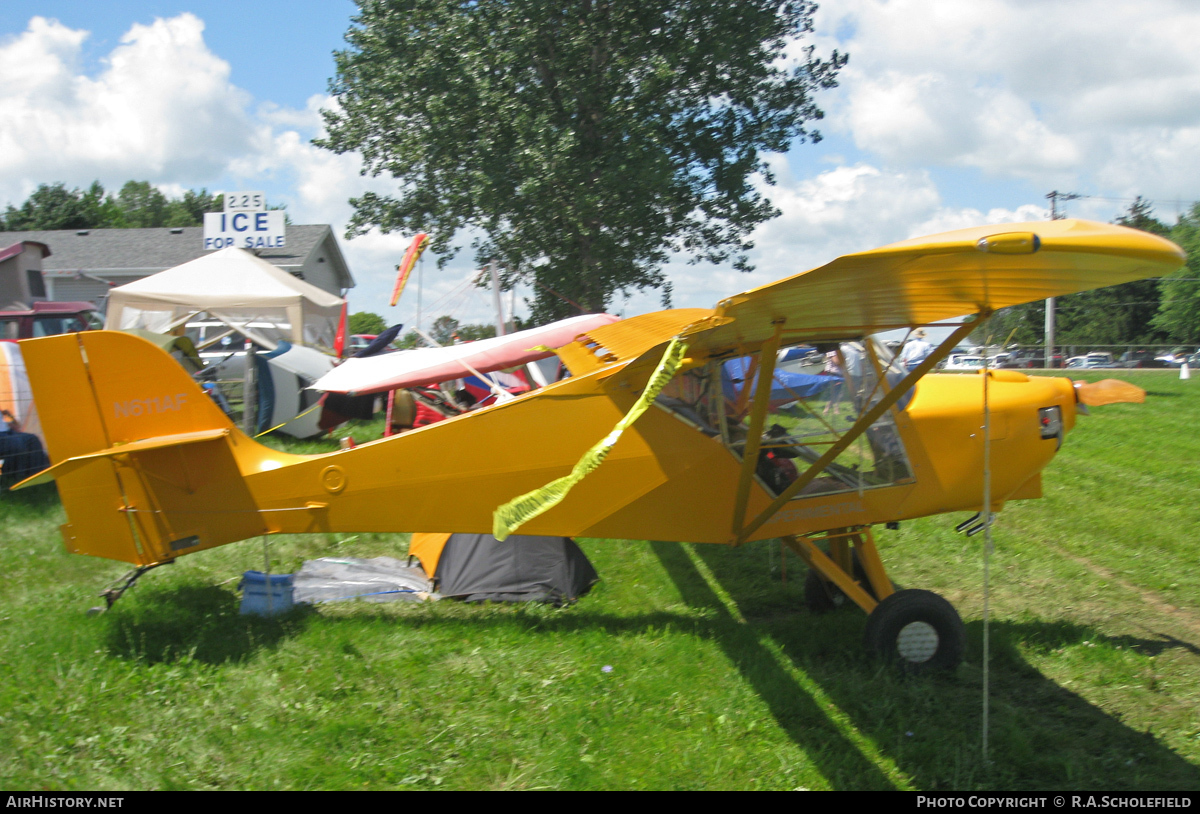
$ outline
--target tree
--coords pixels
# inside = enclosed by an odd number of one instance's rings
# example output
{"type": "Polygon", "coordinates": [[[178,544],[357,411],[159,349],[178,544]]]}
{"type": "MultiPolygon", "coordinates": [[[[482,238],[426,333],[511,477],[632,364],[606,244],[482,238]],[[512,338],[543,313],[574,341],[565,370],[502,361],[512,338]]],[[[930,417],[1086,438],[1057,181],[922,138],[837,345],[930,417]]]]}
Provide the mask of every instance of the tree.
{"type": "Polygon", "coordinates": [[[353,334],[376,335],[383,333],[387,327],[385,319],[380,315],[370,312],[358,312],[350,315],[348,321],[349,332],[353,334]]]}
{"type": "Polygon", "coordinates": [[[96,180],[86,192],[79,189],[69,190],[63,183],[43,184],[18,208],[9,205],[0,221],[0,231],[31,231],[42,230],[200,226],[205,212],[220,211],[223,206],[223,195],[209,195],[206,190],[187,190],[180,199],[169,199],[147,181],[128,181],[117,196],[106,195],[103,186],[96,180]]]}
{"type": "Polygon", "coordinates": [[[1160,281],[1161,302],[1159,310],[1153,321],[1155,327],[1165,332],[1172,340],[1189,343],[1200,343],[1200,203],[1195,203],[1187,214],[1181,217],[1171,232],[1171,238],[1187,252],[1186,265],[1176,273],[1160,281]]]}
{"type": "Polygon", "coordinates": [[[430,337],[441,345],[446,345],[453,344],[456,336],[459,325],[459,321],[447,315],[443,315],[433,321],[428,332],[430,337]]]}
{"type": "Polygon", "coordinates": [[[496,326],[493,324],[476,324],[459,325],[456,333],[459,340],[464,342],[492,338],[496,336],[496,326]]]}
{"type": "Polygon", "coordinates": [[[1116,218],[1115,223],[1128,227],[1146,231],[1162,237],[1169,237],[1171,229],[1153,216],[1153,203],[1138,195],[1130,206],[1127,213],[1116,218]]]}
{"type": "MultiPolygon", "coordinates": [[[[223,212],[224,205],[223,194],[210,194],[203,188],[198,192],[191,190],[186,190],[181,199],[169,201],[165,226],[171,227],[182,226],[202,226],[205,212],[223,212]]],[[[267,207],[271,208],[284,208],[282,207],[267,207]]]]}
{"type": "Polygon", "coordinates": [[[78,189],[70,190],[62,183],[40,185],[18,209],[8,205],[2,225],[5,231],[26,231],[83,229],[96,228],[95,223],[111,215],[114,209],[105,207],[103,187],[96,181],[86,193],[78,189]]]}
{"type": "Polygon", "coordinates": [[[474,229],[477,261],[498,260],[505,288],[520,280],[537,284],[532,316],[538,321],[576,314],[568,299],[593,312],[604,309],[616,291],[668,287],[660,267],[675,250],[690,254],[694,262],[734,260],[745,271],[752,228],[779,213],[756,185],[757,178],[774,183],[762,154],[787,151],[795,139],[820,139],[806,124],[823,116],[811,98],[816,89],[832,87],[846,57],[835,52],[823,61],[809,49],[789,66],[782,64],[786,48],[810,29],[815,5],[807,0],[560,0],[358,0],[360,12],[346,37],[350,48],[337,54],[336,109],[325,112],[329,135],[316,143],[338,152],[361,151],[367,173],[392,175],[400,186],[395,196],[367,193],[354,200],[350,235],[370,229],[431,233],[432,247],[446,262],[459,229],[474,229]]]}
{"type": "Polygon", "coordinates": [[[128,181],[121,189],[116,199],[128,228],[146,228],[164,225],[167,213],[168,201],[165,195],[147,181],[128,181]]]}

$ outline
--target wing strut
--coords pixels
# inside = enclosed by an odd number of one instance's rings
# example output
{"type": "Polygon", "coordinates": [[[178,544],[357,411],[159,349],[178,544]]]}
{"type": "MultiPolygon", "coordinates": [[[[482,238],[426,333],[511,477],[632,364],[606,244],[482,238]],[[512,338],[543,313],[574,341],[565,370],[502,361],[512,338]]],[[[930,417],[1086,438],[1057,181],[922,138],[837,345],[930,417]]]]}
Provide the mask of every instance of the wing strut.
{"type": "MultiPolygon", "coordinates": [[[[769,405],[771,389],[784,320],[778,320],[775,324],[775,332],[760,348],[756,386],[737,490],[733,520],[733,533],[737,534],[744,522],[752,477],[756,468],[765,418],[769,405]]],[[[749,391],[752,378],[744,383],[744,391],[749,391]]]]}
{"type": "MultiPolygon", "coordinates": [[[[748,524],[735,532],[738,546],[743,543],[805,487],[891,407],[923,376],[950,353],[953,348],[991,315],[991,310],[984,310],[975,315],[975,319],[964,323],[934,350],[929,356],[907,375],[879,401],[860,416],[851,428],[816,461],[776,497],[768,507],[748,524]]],[[[754,406],[756,413],[766,411],[767,399],[757,399],[754,406]]],[[[747,438],[747,449],[749,453],[750,438],[747,438]]],[[[748,454],[743,462],[751,460],[748,454]]]]}

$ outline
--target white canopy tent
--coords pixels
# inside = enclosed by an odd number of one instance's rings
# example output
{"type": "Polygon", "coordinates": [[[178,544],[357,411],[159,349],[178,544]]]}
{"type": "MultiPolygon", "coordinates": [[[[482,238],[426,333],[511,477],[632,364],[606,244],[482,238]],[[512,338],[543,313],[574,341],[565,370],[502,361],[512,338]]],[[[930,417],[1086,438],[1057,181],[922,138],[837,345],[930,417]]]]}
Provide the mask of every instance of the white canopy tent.
{"type": "Polygon", "coordinates": [[[140,329],[163,333],[197,318],[202,312],[260,343],[272,347],[284,338],[298,344],[330,349],[333,345],[343,300],[298,278],[243,249],[227,248],[117,288],[110,290],[106,322],[107,329],[140,329]]]}

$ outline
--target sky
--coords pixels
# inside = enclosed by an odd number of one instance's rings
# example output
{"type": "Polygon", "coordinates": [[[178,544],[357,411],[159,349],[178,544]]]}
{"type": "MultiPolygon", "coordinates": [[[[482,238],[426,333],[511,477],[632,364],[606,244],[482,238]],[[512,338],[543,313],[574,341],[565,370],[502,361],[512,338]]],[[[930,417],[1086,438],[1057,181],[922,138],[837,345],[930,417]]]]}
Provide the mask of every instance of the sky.
{"type": "MultiPolygon", "coordinates": [[[[819,93],[821,139],[769,157],[778,182],[766,192],[783,214],[756,230],[751,274],[677,258],[667,266],[677,307],[710,307],[726,296],[823,264],[842,254],[958,227],[1047,218],[1046,194],[1054,190],[1087,196],[1063,205],[1068,215],[1111,222],[1138,194],[1154,202],[1156,215],[1170,224],[1200,196],[1200,3],[1191,0],[1144,0],[1136,5],[1108,0],[827,0],[814,17],[814,31],[793,46],[851,55],[837,88],[819,93]]],[[[172,196],[190,189],[266,191],[269,202],[285,204],[294,223],[331,223],[358,284],[349,294],[351,310],[379,312],[389,322],[416,323],[416,280],[395,309],[387,306],[394,275],[412,235],[371,233],[345,240],[351,196],[394,189],[387,178],[363,177],[358,156],[333,154],[310,143],[322,133],[321,109],[330,106],[334,59],[356,8],[350,0],[105,0],[0,0],[0,205],[18,205],[42,182],[85,188],[97,179],[114,193],[126,180],[148,180],[172,196]]],[[[463,322],[491,322],[491,297],[469,284],[476,273],[467,248],[443,270],[430,257],[420,272],[421,322],[446,313],[463,322]]],[[[610,310],[628,316],[662,307],[657,292],[618,297],[610,310]]],[[[529,291],[518,289],[514,304],[519,315],[529,291]]]]}

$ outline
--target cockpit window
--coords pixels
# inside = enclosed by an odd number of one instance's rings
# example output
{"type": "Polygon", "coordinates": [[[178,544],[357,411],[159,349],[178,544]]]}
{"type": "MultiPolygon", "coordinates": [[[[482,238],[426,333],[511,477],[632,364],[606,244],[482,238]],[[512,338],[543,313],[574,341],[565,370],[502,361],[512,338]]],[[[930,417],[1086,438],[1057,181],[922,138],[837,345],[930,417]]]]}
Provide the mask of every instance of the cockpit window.
{"type": "MultiPolygon", "coordinates": [[[[756,470],[759,483],[773,495],[779,494],[844,435],[863,413],[880,400],[903,375],[884,346],[870,341],[843,343],[829,354],[782,352],[774,372],[756,470]]],[[[760,362],[758,354],[708,364],[677,377],[662,392],[657,403],[710,436],[719,436],[734,455],[743,458],[760,362]]],[[[847,447],[796,497],[871,489],[913,482],[913,475],[893,417],[890,409],[847,447]]]]}
{"type": "Polygon", "coordinates": [[[721,412],[718,402],[719,392],[716,383],[718,365],[711,364],[676,376],[665,385],[656,402],[706,434],[714,437],[720,434],[721,412]]]}

